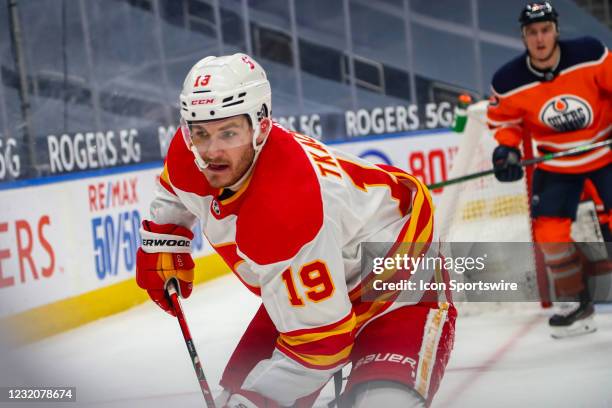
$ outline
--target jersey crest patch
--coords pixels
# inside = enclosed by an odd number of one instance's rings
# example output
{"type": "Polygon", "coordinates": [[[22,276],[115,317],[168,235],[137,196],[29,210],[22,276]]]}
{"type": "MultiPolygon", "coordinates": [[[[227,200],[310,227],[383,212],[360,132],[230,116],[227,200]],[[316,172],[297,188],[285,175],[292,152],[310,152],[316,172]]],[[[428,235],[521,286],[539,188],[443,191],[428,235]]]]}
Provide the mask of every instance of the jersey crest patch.
{"type": "Polygon", "coordinates": [[[211,208],[214,213],[218,216],[221,214],[220,207],[218,202],[217,199],[213,199],[211,203],[211,208]]]}
{"type": "Polygon", "coordinates": [[[542,123],[559,132],[564,132],[573,131],[589,127],[593,121],[593,109],[587,101],[575,95],[561,95],[550,99],[544,103],[539,116],[542,123]]]}

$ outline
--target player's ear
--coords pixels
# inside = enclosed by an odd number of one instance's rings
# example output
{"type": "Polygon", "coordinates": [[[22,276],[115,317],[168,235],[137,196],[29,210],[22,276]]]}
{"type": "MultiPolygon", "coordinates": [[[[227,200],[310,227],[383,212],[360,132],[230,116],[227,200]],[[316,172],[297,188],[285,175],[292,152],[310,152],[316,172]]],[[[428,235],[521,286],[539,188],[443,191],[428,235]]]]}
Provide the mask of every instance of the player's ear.
{"type": "Polygon", "coordinates": [[[526,27],[521,27],[520,32],[522,41],[526,48],[527,45],[526,40],[526,27]]]}
{"type": "Polygon", "coordinates": [[[259,127],[260,125],[260,131],[257,139],[256,142],[258,144],[262,143],[267,136],[270,130],[271,125],[271,121],[269,118],[265,118],[260,121],[259,127]]]}

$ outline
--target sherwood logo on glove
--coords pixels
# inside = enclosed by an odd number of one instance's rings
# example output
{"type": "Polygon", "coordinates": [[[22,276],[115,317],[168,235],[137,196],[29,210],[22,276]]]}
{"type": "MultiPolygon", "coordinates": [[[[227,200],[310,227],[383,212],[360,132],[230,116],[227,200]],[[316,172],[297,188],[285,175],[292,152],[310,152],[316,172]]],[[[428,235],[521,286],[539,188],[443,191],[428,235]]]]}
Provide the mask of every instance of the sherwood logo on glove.
{"type": "Polygon", "coordinates": [[[142,239],[142,246],[155,247],[161,246],[176,247],[190,247],[191,241],[187,240],[165,239],[142,239]]]}
{"type": "Polygon", "coordinates": [[[142,249],[144,252],[151,253],[167,252],[174,253],[191,253],[191,240],[181,235],[163,234],[152,233],[141,228],[140,232],[142,240],[142,249]]]}

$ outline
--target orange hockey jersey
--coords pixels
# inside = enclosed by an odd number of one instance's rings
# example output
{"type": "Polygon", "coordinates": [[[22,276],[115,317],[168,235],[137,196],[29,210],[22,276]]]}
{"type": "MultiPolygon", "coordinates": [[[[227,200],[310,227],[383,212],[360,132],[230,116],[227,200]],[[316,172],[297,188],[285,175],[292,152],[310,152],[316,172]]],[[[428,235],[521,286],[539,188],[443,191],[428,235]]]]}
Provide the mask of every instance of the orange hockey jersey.
{"type": "MultiPolygon", "coordinates": [[[[529,132],[534,143],[536,155],[557,152],[581,145],[609,139],[612,126],[612,56],[607,48],[595,38],[585,37],[576,40],[559,41],[561,53],[559,64],[553,72],[555,76],[552,80],[546,81],[543,74],[530,66],[526,53],[509,62],[497,71],[493,78],[492,85],[493,94],[488,107],[488,123],[500,145],[520,146],[523,131],[529,132]]],[[[603,167],[612,162],[612,152],[608,146],[578,155],[551,160],[538,164],[541,169],[562,173],[583,173],[603,167]]]]}
{"type": "Polygon", "coordinates": [[[275,123],[250,176],[241,188],[231,196],[211,187],[195,164],[192,153],[187,149],[179,129],[171,143],[156,197],[151,206],[151,219],[159,224],[172,223],[191,228],[198,217],[206,238],[245,286],[261,297],[266,310],[280,333],[273,356],[259,363],[246,379],[243,388],[277,399],[285,406],[323,386],[338,368],[347,363],[357,331],[377,316],[406,304],[387,300],[379,302],[362,302],[361,294],[365,287],[360,271],[361,242],[431,242],[433,234],[433,209],[429,193],[424,185],[413,177],[396,169],[375,166],[359,158],[340,152],[309,137],[285,130],[275,123]]]}

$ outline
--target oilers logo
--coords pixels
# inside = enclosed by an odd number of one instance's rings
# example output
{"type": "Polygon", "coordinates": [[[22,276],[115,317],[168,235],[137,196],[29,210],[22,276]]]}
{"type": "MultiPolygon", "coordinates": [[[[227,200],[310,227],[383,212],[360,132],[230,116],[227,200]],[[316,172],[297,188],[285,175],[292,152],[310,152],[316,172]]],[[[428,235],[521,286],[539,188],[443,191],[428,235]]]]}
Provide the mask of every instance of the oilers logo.
{"type": "Polygon", "coordinates": [[[561,95],[548,100],[544,105],[539,115],[541,122],[560,132],[567,132],[585,128],[591,125],[593,121],[593,110],[587,101],[574,95],[561,95]]]}

